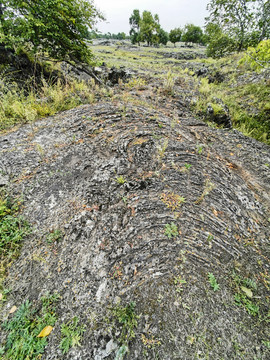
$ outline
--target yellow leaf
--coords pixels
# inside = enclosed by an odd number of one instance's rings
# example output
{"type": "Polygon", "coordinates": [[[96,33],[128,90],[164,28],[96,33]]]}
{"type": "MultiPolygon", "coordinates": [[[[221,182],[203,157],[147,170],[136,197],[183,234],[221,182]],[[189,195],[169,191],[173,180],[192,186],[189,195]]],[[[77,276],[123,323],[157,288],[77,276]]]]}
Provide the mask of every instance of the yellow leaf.
{"type": "Polygon", "coordinates": [[[2,292],[1,294],[0,292],[0,300],[2,300],[3,296],[2,292]]]}
{"type": "Polygon", "coordinates": [[[15,312],[17,309],[17,307],[15,306],[13,306],[10,311],[9,313],[11,314],[15,312]]]}
{"type": "Polygon", "coordinates": [[[53,327],[51,326],[47,326],[38,334],[40,335],[36,336],[42,338],[48,336],[51,332],[53,329],[53,327]]]}
{"type": "Polygon", "coordinates": [[[242,285],[241,289],[246,295],[247,296],[250,298],[254,297],[253,296],[253,294],[251,290],[243,286],[242,285]]]}

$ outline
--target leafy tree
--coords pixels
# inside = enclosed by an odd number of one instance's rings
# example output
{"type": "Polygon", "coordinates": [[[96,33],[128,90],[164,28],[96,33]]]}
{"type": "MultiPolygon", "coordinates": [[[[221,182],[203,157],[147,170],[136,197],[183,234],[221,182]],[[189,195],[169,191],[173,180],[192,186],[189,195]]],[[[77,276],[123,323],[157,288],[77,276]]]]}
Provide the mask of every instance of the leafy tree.
{"type": "Polygon", "coordinates": [[[206,21],[215,23],[219,25],[223,32],[233,39],[236,44],[238,51],[241,51],[246,45],[246,41],[248,37],[248,33],[250,32],[253,19],[253,14],[251,10],[251,6],[254,1],[252,0],[211,0],[207,7],[210,13],[210,17],[206,21]]]}
{"type": "Polygon", "coordinates": [[[142,41],[146,41],[148,46],[152,45],[154,43],[158,43],[158,34],[160,30],[159,18],[157,14],[153,16],[150,11],[144,11],[142,15],[142,17],[140,21],[140,37],[142,41]]]}
{"type": "Polygon", "coordinates": [[[205,29],[204,39],[203,42],[207,44],[208,44],[207,49],[207,55],[212,57],[217,58],[224,56],[232,52],[235,47],[235,44],[233,39],[228,36],[228,35],[223,33],[221,28],[216,24],[212,23],[208,23],[205,29]]]}
{"type": "Polygon", "coordinates": [[[201,43],[203,39],[203,32],[201,28],[192,24],[187,24],[184,29],[184,34],[183,32],[182,40],[187,43],[188,42],[197,43],[201,43]]]}
{"type": "Polygon", "coordinates": [[[169,36],[168,33],[161,28],[160,27],[158,35],[159,39],[159,43],[165,45],[166,45],[169,40],[169,36]]]}
{"type": "Polygon", "coordinates": [[[176,29],[172,29],[169,34],[169,39],[174,45],[174,47],[177,41],[178,43],[181,39],[182,34],[182,30],[179,28],[174,28],[176,29]]]}
{"type": "Polygon", "coordinates": [[[140,42],[140,24],[141,20],[140,11],[136,9],[135,9],[129,19],[129,23],[131,27],[130,34],[132,43],[135,44],[140,42]]]}
{"type": "MultiPolygon", "coordinates": [[[[256,46],[261,40],[269,38],[270,34],[270,0],[211,0],[207,7],[210,13],[209,17],[206,18],[207,24],[212,23],[218,25],[224,34],[223,39],[227,38],[227,39],[228,46],[226,50],[225,42],[221,42],[222,45],[225,52],[234,51],[241,51],[251,45],[256,46]]],[[[209,46],[216,47],[217,43],[217,37],[212,37],[209,42],[209,46]]]]}
{"type": "Polygon", "coordinates": [[[0,4],[0,40],[1,44],[12,49],[25,48],[34,53],[41,51],[58,60],[62,60],[89,63],[92,57],[92,54],[84,40],[89,35],[89,28],[92,28],[98,18],[103,18],[93,4],[92,0],[39,0],[2,0],[0,4]]]}

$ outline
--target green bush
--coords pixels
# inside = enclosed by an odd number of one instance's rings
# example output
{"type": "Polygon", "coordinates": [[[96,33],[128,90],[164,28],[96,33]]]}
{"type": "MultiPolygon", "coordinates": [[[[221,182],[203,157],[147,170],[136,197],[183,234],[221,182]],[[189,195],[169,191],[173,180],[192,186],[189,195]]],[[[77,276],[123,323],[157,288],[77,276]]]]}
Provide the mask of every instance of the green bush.
{"type": "Polygon", "coordinates": [[[245,63],[249,65],[253,70],[260,70],[264,68],[270,67],[270,40],[263,40],[256,46],[258,47],[249,47],[242,58],[239,62],[241,64],[245,63]]]}

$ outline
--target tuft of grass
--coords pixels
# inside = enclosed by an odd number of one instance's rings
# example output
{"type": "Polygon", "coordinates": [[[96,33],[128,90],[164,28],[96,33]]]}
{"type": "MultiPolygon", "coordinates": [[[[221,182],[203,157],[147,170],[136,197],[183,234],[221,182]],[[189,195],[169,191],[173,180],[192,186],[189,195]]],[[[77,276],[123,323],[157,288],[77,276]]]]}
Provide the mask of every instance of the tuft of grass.
{"type": "Polygon", "coordinates": [[[123,185],[126,181],[126,180],[123,175],[120,176],[115,179],[115,180],[118,184],[123,185]]]}
{"type": "Polygon", "coordinates": [[[61,337],[60,348],[64,354],[68,352],[70,348],[81,346],[80,342],[82,336],[86,329],[86,325],[78,325],[79,320],[78,317],[75,317],[67,323],[62,324],[61,327],[61,337]]]}
{"type": "Polygon", "coordinates": [[[93,103],[95,99],[93,85],[73,80],[68,82],[64,82],[59,79],[56,84],[51,84],[43,80],[40,89],[29,88],[27,92],[23,89],[20,89],[18,85],[14,84],[7,86],[4,82],[0,82],[1,103],[0,110],[0,131],[5,130],[19,124],[32,122],[40,118],[53,115],[57,112],[73,108],[81,104],[88,103],[93,103]]]}

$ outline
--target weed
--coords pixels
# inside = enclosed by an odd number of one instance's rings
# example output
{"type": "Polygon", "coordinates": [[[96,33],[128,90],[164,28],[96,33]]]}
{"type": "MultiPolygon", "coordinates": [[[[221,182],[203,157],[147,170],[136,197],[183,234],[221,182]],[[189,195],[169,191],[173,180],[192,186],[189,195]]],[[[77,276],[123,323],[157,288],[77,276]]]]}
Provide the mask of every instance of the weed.
{"type": "Polygon", "coordinates": [[[184,165],[187,170],[189,170],[192,166],[193,165],[187,163],[184,165]]]}
{"type": "Polygon", "coordinates": [[[51,232],[47,235],[46,240],[49,244],[61,241],[63,237],[63,234],[61,230],[57,229],[55,230],[49,231],[51,232]]]}
{"type": "Polygon", "coordinates": [[[160,346],[161,345],[161,341],[154,338],[153,334],[151,337],[152,338],[145,338],[147,337],[143,334],[142,333],[141,338],[142,342],[147,348],[152,349],[156,347],[156,346],[160,346]]]}
{"type": "Polygon", "coordinates": [[[220,289],[220,287],[216,280],[215,275],[214,277],[213,273],[208,273],[208,276],[209,282],[214,291],[216,291],[220,289]]]}
{"type": "Polygon", "coordinates": [[[179,276],[175,277],[174,278],[174,283],[176,287],[176,292],[182,292],[183,290],[183,285],[187,283],[186,280],[183,279],[179,276]]]}
{"type": "Polygon", "coordinates": [[[177,237],[179,233],[178,232],[178,228],[176,224],[172,223],[170,224],[166,224],[165,227],[164,233],[169,239],[177,237]]]}
{"type": "Polygon", "coordinates": [[[126,178],[125,180],[124,176],[120,175],[122,176],[120,176],[115,179],[114,179],[118,184],[122,185],[126,182],[126,178]]]}
{"type": "Polygon", "coordinates": [[[3,329],[8,332],[7,340],[3,347],[0,350],[4,356],[4,359],[14,360],[23,359],[35,359],[40,358],[40,356],[44,351],[47,341],[47,337],[40,338],[36,336],[43,330],[45,326],[54,326],[57,319],[55,311],[55,303],[60,297],[56,294],[50,296],[48,295],[41,298],[42,304],[43,305],[39,313],[28,300],[23,304],[20,307],[13,316],[13,318],[9,321],[4,322],[3,329]]]}
{"type": "Polygon", "coordinates": [[[159,144],[158,147],[158,158],[160,162],[164,156],[166,150],[168,146],[168,139],[165,139],[163,143],[164,144],[159,144]]]}
{"type": "Polygon", "coordinates": [[[171,95],[173,95],[174,92],[175,80],[174,76],[171,70],[169,70],[166,75],[166,77],[164,81],[163,85],[165,92],[171,95]]]}
{"type": "Polygon", "coordinates": [[[27,93],[14,84],[7,86],[2,81],[0,84],[1,99],[0,114],[0,130],[9,128],[19,123],[32,122],[41,117],[52,115],[60,111],[73,108],[83,103],[92,103],[94,99],[93,91],[90,85],[86,84],[85,82],[71,81],[69,83],[65,83],[59,80],[56,84],[50,84],[44,80],[39,90],[34,90],[31,86],[27,93]]]}
{"type": "Polygon", "coordinates": [[[199,204],[204,200],[205,196],[209,195],[210,192],[215,188],[215,184],[213,184],[210,180],[206,180],[205,187],[202,194],[201,195],[195,202],[195,204],[199,204]]]}
{"type": "Polygon", "coordinates": [[[128,345],[128,342],[135,337],[135,329],[137,326],[137,321],[140,317],[135,313],[135,309],[136,305],[135,302],[130,302],[127,306],[123,307],[124,306],[116,306],[115,308],[111,309],[113,315],[117,320],[121,326],[121,333],[119,339],[120,344],[124,345],[128,345]]]}
{"type": "Polygon", "coordinates": [[[18,215],[18,211],[20,203],[17,201],[11,201],[11,199],[0,195],[0,235],[1,233],[0,242],[0,273],[1,277],[5,275],[6,269],[11,263],[19,254],[23,239],[30,233],[30,226],[22,217],[18,215]]]}
{"type": "Polygon", "coordinates": [[[163,193],[160,198],[163,203],[170,209],[173,211],[177,209],[185,202],[185,198],[180,196],[180,195],[170,192],[168,193],[163,193]]]}
{"type": "Polygon", "coordinates": [[[60,348],[64,354],[68,352],[70,348],[76,347],[77,346],[81,346],[80,341],[82,336],[86,329],[85,325],[78,325],[79,319],[75,317],[67,323],[65,325],[65,323],[61,325],[61,337],[60,348]]]}
{"type": "Polygon", "coordinates": [[[249,314],[254,316],[259,315],[259,304],[253,300],[254,296],[254,294],[257,290],[257,286],[256,282],[252,279],[248,278],[244,278],[236,273],[237,272],[233,272],[232,276],[234,288],[235,288],[235,292],[234,296],[236,305],[240,306],[245,308],[249,314]]]}

